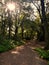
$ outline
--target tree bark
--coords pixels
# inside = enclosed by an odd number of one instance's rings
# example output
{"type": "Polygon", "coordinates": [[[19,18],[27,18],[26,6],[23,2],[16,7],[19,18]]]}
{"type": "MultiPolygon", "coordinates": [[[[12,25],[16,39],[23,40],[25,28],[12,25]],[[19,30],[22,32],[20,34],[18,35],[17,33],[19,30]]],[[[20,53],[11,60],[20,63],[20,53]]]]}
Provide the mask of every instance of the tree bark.
{"type": "Polygon", "coordinates": [[[41,0],[41,4],[42,12],[42,21],[44,25],[45,35],[45,39],[46,45],[45,49],[49,49],[49,34],[47,21],[45,9],[45,5],[44,7],[45,3],[44,5],[44,0],[41,0]]]}
{"type": "Polygon", "coordinates": [[[11,18],[10,11],[8,9],[8,20],[9,32],[9,40],[11,37],[11,25],[12,27],[11,21],[12,23],[11,18]]]}
{"type": "Polygon", "coordinates": [[[16,26],[15,33],[15,39],[17,36],[18,30],[18,26],[16,26]]]}

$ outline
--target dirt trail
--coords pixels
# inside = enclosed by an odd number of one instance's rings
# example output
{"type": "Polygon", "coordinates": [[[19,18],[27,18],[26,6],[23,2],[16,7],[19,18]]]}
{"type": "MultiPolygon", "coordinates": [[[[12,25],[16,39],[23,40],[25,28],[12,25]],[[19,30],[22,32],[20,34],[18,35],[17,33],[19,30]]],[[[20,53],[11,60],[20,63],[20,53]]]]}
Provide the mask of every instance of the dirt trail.
{"type": "Polygon", "coordinates": [[[27,42],[27,44],[25,45],[20,46],[15,48],[15,49],[8,51],[10,52],[1,53],[0,56],[0,65],[47,65],[47,62],[44,60],[40,59],[38,53],[37,55],[36,51],[33,50],[33,42],[31,43],[32,42],[27,42]]]}

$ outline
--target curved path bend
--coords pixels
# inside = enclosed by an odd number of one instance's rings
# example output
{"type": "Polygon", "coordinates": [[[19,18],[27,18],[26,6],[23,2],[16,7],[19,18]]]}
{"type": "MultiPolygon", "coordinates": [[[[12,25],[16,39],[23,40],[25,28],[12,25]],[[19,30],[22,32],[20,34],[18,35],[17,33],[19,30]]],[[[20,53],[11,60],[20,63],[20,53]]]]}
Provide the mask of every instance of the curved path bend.
{"type": "Polygon", "coordinates": [[[37,52],[33,50],[33,45],[32,44],[34,43],[30,44],[30,43],[29,41],[27,45],[24,45],[17,47],[14,49],[7,52],[3,53],[0,54],[0,65],[47,65],[47,62],[44,60],[40,59],[38,53],[37,52]]]}

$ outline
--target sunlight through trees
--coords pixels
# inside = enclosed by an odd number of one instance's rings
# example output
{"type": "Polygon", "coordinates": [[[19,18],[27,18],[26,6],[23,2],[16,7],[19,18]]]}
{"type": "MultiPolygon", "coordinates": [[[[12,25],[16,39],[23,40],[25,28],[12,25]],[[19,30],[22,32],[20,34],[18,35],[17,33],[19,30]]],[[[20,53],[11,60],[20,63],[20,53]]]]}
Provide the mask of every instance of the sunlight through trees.
{"type": "MultiPolygon", "coordinates": [[[[45,41],[46,43],[46,47],[45,48],[49,49],[49,1],[45,0],[47,1],[43,0],[34,0],[36,1],[32,0],[8,0],[10,1],[6,0],[1,0],[0,3],[0,32],[1,38],[0,36],[1,40],[10,40],[8,41],[13,40],[15,44],[17,41],[26,40],[30,40],[35,38],[35,40],[41,41],[45,41]]],[[[18,45],[20,44],[18,43],[17,43],[18,45]]]]}

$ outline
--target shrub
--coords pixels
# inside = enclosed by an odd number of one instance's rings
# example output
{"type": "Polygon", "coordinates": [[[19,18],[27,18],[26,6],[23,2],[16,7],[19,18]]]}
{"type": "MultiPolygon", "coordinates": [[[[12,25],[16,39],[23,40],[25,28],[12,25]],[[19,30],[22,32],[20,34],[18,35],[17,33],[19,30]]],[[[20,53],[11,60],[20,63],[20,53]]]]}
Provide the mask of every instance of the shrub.
{"type": "Polygon", "coordinates": [[[48,60],[48,65],[49,65],[49,61],[48,60]]]}
{"type": "Polygon", "coordinates": [[[8,39],[3,39],[2,41],[0,40],[1,41],[0,46],[0,53],[3,52],[7,51],[14,48],[14,47],[19,46],[24,44],[24,41],[20,40],[16,40],[16,41],[8,39]]]}
{"type": "Polygon", "coordinates": [[[46,51],[40,48],[36,48],[35,50],[39,53],[40,57],[44,59],[49,60],[49,51],[48,50],[46,51]]]}
{"type": "Polygon", "coordinates": [[[14,44],[18,46],[25,44],[24,43],[24,41],[20,40],[22,41],[18,40],[20,41],[16,40],[18,41],[14,41],[14,44]]]}
{"type": "Polygon", "coordinates": [[[6,39],[2,41],[2,44],[0,44],[0,53],[3,52],[4,52],[13,48],[14,48],[14,46],[12,42],[12,40],[6,40],[6,39]]]}

